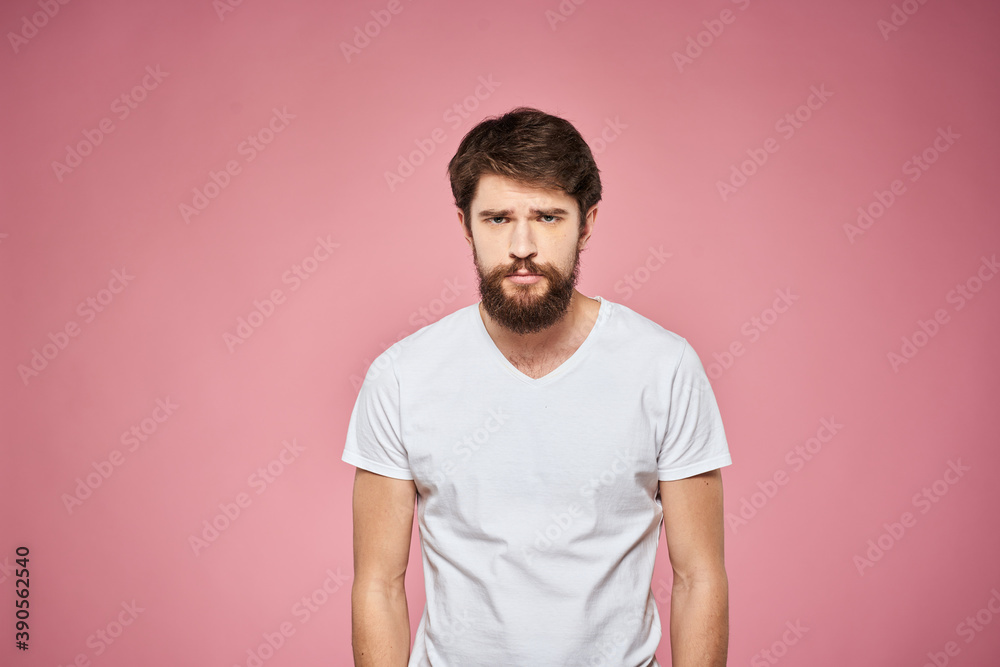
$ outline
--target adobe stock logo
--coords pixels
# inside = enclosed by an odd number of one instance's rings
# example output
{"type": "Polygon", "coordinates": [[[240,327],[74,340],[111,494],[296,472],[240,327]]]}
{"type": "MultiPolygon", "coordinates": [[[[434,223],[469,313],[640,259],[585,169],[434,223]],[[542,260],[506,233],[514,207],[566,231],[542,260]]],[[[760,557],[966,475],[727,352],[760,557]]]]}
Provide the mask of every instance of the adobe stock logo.
{"type": "MultiPolygon", "coordinates": [[[[734,23],[738,16],[730,9],[723,9],[720,13],[718,18],[702,20],[702,25],[706,28],[693,36],[688,36],[684,52],[674,51],[672,55],[673,60],[679,72],[683,73],[685,66],[691,65],[723,34],[726,26],[734,23]]],[[[741,11],[746,10],[750,4],[750,0],[732,0],[733,4],[738,4],[741,11]]]]}
{"type": "Polygon", "coordinates": [[[347,63],[351,62],[352,57],[360,55],[362,50],[371,44],[373,39],[379,36],[385,28],[389,26],[394,16],[402,12],[404,8],[399,0],[389,0],[384,9],[369,10],[373,20],[368,21],[363,24],[363,30],[361,25],[354,26],[352,43],[341,41],[339,45],[347,63]]]}
{"type": "Polygon", "coordinates": [[[16,568],[10,564],[9,558],[4,557],[3,562],[0,562],[0,584],[4,583],[9,577],[14,576],[16,572],[16,568]]]}
{"type": "Polygon", "coordinates": [[[901,27],[907,23],[911,16],[915,15],[927,0],[903,0],[901,5],[893,3],[888,22],[884,19],[880,19],[876,22],[876,26],[883,37],[887,42],[891,33],[898,31],[901,27]]]}
{"type": "Polygon", "coordinates": [[[474,453],[478,451],[489,442],[492,434],[500,430],[509,417],[504,414],[502,407],[488,410],[488,417],[483,421],[482,425],[464,436],[461,440],[454,443],[451,456],[441,464],[440,468],[433,473],[432,479],[435,484],[443,484],[459,467],[458,460],[460,456],[462,462],[470,460],[474,453]]]}
{"type": "MultiPolygon", "coordinates": [[[[800,297],[792,293],[790,287],[783,290],[774,290],[777,295],[770,307],[765,307],[758,316],[753,316],[741,325],[740,332],[749,339],[749,343],[753,343],[759,340],[764,332],[768,331],[778,320],[800,297]]],[[[717,380],[735,364],[736,359],[742,356],[748,350],[741,340],[734,340],[722,353],[714,352],[712,361],[705,366],[706,373],[710,379],[717,380]]]]}
{"type": "MultiPolygon", "coordinates": [[[[35,346],[31,351],[32,355],[27,365],[20,363],[16,369],[24,385],[27,386],[31,378],[36,377],[50,365],[69,344],[72,338],[79,336],[81,332],[80,324],[75,320],[66,320],[61,328],[47,334],[49,342],[43,343],[40,350],[35,346]]],[[[116,298],[135,278],[123,266],[121,270],[111,270],[112,277],[108,282],[106,288],[99,289],[94,296],[90,296],[78,304],[76,311],[86,324],[93,322],[99,313],[104,312],[116,298]]]]}
{"type": "MultiPolygon", "coordinates": [[[[97,146],[102,144],[106,136],[115,130],[116,126],[110,117],[105,117],[98,121],[94,129],[87,128],[82,131],[83,138],[71,145],[66,143],[64,162],[53,161],[51,165],[57,181],[62,183],[65,177],[83,164],[84,159],[92,154],[97,146]]],[[[170,73],[164,72],[157,66],[146,66],[145,74],[139,83],[117,97],[110,103],[109,110],[116,115],[119,121],[124,121],[141,102],[145,101],[151,92],[157,88],[170,73]]]]}
{"type": "Polygon", "coordinates": [[[791,468],[790,473],[781,467],[763,481],[757,481],[756,485],[758,490],[740,498],[738,513],[726,512],[725,517],[726,524],[736,535],[740,528],[746,526],[779,493],[780,488],[788,484],[793,474],[801,471],[807,463],[815,458],[827,443],[831,442],[844,426],[836,421],[835,417],[825,418],[820,418],[820,424],[813,437],[808,438],[803,444],[798,444],[788,450],[784,457],[785,463],[791,468]]]}
{"type": "MultiPolygon", "coordinates": [[[[199,532],[189,534],[188,541],[194,555],[198,556],[213,543],[218,540],[221,534],[229,529],[252,503],[253,497],[242,491],[237,493],[232,502],[226,501],[217,504],[219,511],[210,519],[204,519],[199,532]]],[[[292,438],[290,443],[287,439],[282,442],[283,446],[278,455],[249,475],[247,483],[259,495],[265,492],[288,467],[295,462],[305,449],[305,446],[298,444],[296,439],[292,438]]]]}
{"type": "Polygon", "coordinates": [[[780,639],[773,642],[769,648],[761,650],[751,658],[751,667],[768,667],[775,664],[788,653],[790,647],[796,645],[810,629],[802,625],[800,620],[796,619],[794,624],[790,621],[786,621],[785,627],[788,628],[782,634],[780,639]]]}
{"type": "MultiPolygon", "coordinates": [[[[737,164],[731,165],[731,172],[727,181],[717,180],[716,186],[723,203],[747,183],[749,178],[758,172],[768,161],[771,155],[777,152],[781,146],[775,137],[769,137],[763,141],[762,148],[751,148],[746,150],[748,158],[737,164]]],[[[805,102],[778,119],[774,125],[775,130],[787,141],[812,118],[814,113],[823,107],[834,93],[828,90],[824,83],[818,86],[814,85],[810,87],[810,93],[805,102]]]]}
{"type": "Polygon", "coordinates": [[[609,144],[614,143],[621,135],[629,126],[620,120],[620,116],[616,115],[613,120],[609,117],[605,117],[604,125],[599,135],[592,137],[588,140],[588,144],[591,146],[593,155],[597,156],[601,154],[608,148],[609,144]]]}
{"type": "MultiPolygon", "coordinates": [[[[916,323],[917,327],[910,336],[900,336],[901,344],[898,353],[893,351],[887,352],[887,359],[894,373],[898,373],[901,366],[909,363],[941,330],[943,326],[951,321],[951,316],[945,308],[939,306],[928,320],[918,319],[916,323]]],[[[996,255],[992,254],[990,259],[983,255],[980,259],[980,264],[975,273],[967,278],[964,282],[956,284],[946,295],[945,301],[953,306],[956,313],[964,308],[1000,270],[996,255]]]]}
{"type": "Polygon", "coordinates": [[[563,512],[549,514],[550,521],[541,529],[536,529],[534,534],[535,538],[531,553],[526,546],[521,546],[521,551],[526,562],[531,564],[537,554],[543,554],[554,547],[565,538],[569,538],[570,530],[579,519],[585,516],[586,506],[599,502],[602,492],[609,490],[602,487],[613,488],[616,480],[622,475],[627,475],[629,471],[635,469],[638,459],[636,453],[627,449],[618,449],[608,466],[581,486],[578,491],[580,498],[593,500],[569,503],[563,512]]]}
{"type": "MultiPolygon", "coordinates": [[[[262,299],[253,299],[253,306],[245,317],[241,315],[236,320],[236,325],[232,333],[225,331],[222,336],[228,350],[232,353],[243,344],[267,321],[274,316],[279,306],[286,303],[287,297],[281,288],[273,288],[268,295],[262,299]]],[[[318,237],[311,253],[282,273],[282,283],[290,286],[291,293],[297,291],[305,281],[316,275],[319,270],[332,256],[333,251],[341,244],[332,242],[329,234],[325,237],[318,237]]]]}
{"type": "MultiPolygon", "coordinates": [[[[983,632],[996,616],[1000,615],[1000,592],[995,587],[990,590],[990,596],[982,607],[974,614],[967,615],[955,628],[955,633],[964,639],[966,644],[972,643],[979,633],[983,632]]],[[[943,647],[943,652],[927,652],[928,660],[922,667],[945,667],[951,663],[950,658],[959,655],[961,649],[958,643],[954,641],[947,641],[943,647]]]]}
{"type": "MultiPolygon", "coordinates": [[[[60,497],[68,513],[72,514],[75,508],[83,505],[115,472],[126,461],[125,456],[121,450],[112,449],[106,457],[92,462],[90,468],[85,476],[75,478],[76,484],[72,494],[63,493],[60,497]]],[[[128,452],[135,452],[142,444],[146,443],[173,414],[180,406],[168,397],[164,398],[156,398],[156,406],[148,415],[122,433],[119,439],[122,445],[128,445],[128,452]]]]}
{"type": "MultiPolygon", "coordinates": [[[[415,148],[406,155],[398,154],[398,163],[395,171],[384,171],[384,177],[390,192],[394,192],[397,187],[415,173],[416,169],[435,153],[437,146],[447,141],[447,133],[442,127],[437,127],[425,138],[414,139],[415,148]]],[[[486,101],[502,83],[494,80],[493,75],[489,74],[485,77],[479,76],[477,85],[471,94],[447,108],[442,115],[442,120],[448,124],[453,131],[465,121],[471,117],[471,113],[478,109],[481,103],[486,101]]]]}
{"type": "MultiPolygon", "coordinates": [[[[907,190],[907,186],[902,179],[897,178],[890,183],[887,190],[881,191],[877,189],[873,191],[873,198],[866,205],[857,207],[856,224],[844,223],[843,228],[849,242],[853,244],[856,238],[869,230],[907,190]]],[[[936,136],[931,143],[918,154],[914,154],[900,166],[902,173],[909,177],[909,182],[915,182],[937,162],[941,155],[949,150],[961,135],[954,132],[950,124],[946,129],[938,127],[936,136]]]]}
{"type": "Polygon", "coordinates": [[[647,257],[643,263],[614,284],[614,292],[623,295],[622,301],[627,301],[635,292],[639,290],[651,279],[652,275],[663,267],[666,263],[666,259],[670,258],[674,254],[663,251],[663,246],[661,245],[655,248],[649,245],[647,257]]]}
{"type": "Polygon", "coordinates": [[[48,25],[50,19],[55,17],[60,11],[60,5],[68,4],[70,0],[37,0],[37,5],[43,11],[35,11],[30,18],[26,15],[21,17],[21,25],[18,33],[8,32],[7,36],[15,55],[22,46],[27,44],[29,40],[36,36],[39,30],[48,25]]]}
{"type": "Polygon", "coordinates": [[[577,6],[584,4],[587,0],[561,0],[555,11],[551,9],[545,11],[544,15],[553,32],[557,29],[559,23],[564,22],[576,12],[577,6]]]}
{"type": "MultiPolygon", "coordinates": [[[[874,539],[869,539],[866,544],[867,548],[862,555],[854,555],[853,561],[860,576],[864,576],[865,570],[871,568],[906,535],[908,529],[915,527],[918,517],[908,511],[901,514],[898,521],[881,525],[885,530],[874,539]]],[[[914,507],[920,509],[920,514],[925,514],[949,492],[950,488],[958,483],[972,467],[963,465],[960,458],[953,461],[949,460],[942,476],[923,488],[912,496],[911,502],[914,507]]]]}
{"type": "Polygon", "coordinates": [[[476,619],[470,618],[468,609],[463,609],[461,613],[453,613],[450,618],[442,619],[437,625],[438,635],[438,639],[443,646],[448,646],[453,644],[466,632],[474,626],[476,619]]]}
{"type": "MultiPolygon", "coordinates": [[[[323,573],[327,575],[321,585],[315,588],[309,595],[301,597],[292,607],[290,613],[298,619],[301,626],[306,623],[342,589],[351,576],[342,573],[339,566],[335,574],[329,567],[323,573]]],[[[297,629],[290,620],[284,620],[278,624],[273,631],[261,633],[262,641],[255,647],[246,648],[246,660],[242,663],[247,667],[260,667],[277,653],[295,634],[297,629]]],[[[243,667],[239,663],[233,667],[243,667]]]]}
{"type": "Polygon", "coordinates": [[[643,621],[644,609],[637,605],[631,607],[630,611],[615,616],[615,624],[609,624],[598,629],[598,635],[592,639],[592,653],[585,664],[586,667],[619,667],[621,664],[620,660],[616,663],[616,654],[620,654],[622,646],[626,646],[632,641],[636,628],[642,627],[643,621]]]}
{"type": "MultiPolygon", "coordinates": [[[[179,212],[186,224],[190,223],[192,217],[197,216],[230,185],[234,177],[242,172],[242,164],[234,159],[226,162],[224,169],[217,172],[209,170],[209,178],[201,188],[195,186],[192,190],[193,195],[190,205],[185,202],[178,203],[179,212]]],[[[286,106],[279,109],[273,106],[271,119],[255,133],[249,135],[237,145],[236,150],[238,154],[244,157],[244,162],[248,164],[256,159],[275,139],[277,135],[284,131],[297,116],[288,112],[286,106]]]]}
{"type": "MultiPolygon", "coordinates": [[[[420,306],[416,311],[412,312],[407,320],[411,326],[418,329],[428,325],[440,319],[447,310],[448,305],[454,302],[457,298],[469,285],[462,283],[458,277],[453,280],[446,279],[439,297],[433,299],[425,306],[420,306]]],[[[389,355],[380,354],[374,359],[363,359],[363,367],[372,375],[373,379],[387,367],[390,360],[398,355],[399,348],[393,346],[405,338],[415,330],[405,329],[397,332],[395,336],[390,343],[380,342],[380,349],[389,355]]],[[[349,378],[356,392],[364,382],[364,376],[354,373],[349,378]]]]}
{"type": "Polygon", "coordinates": [[[241,6],[244,0],[212,0],[212,6],[221,22],[225,21],[225,15],[235,11],[236,7],[241,6]]]}
{"type": "Polygon", "coordinates": [[[610,466],[598,476],[592,478],[580,487],[579,492],[580,496],[586,498],[592,498],[605,486],[611,487],[619,476],[635,469],[638,462],[637,457],[626,449],[615,450],[615,455],[610,466]]]}
{"type": "MultiPolygon", "coordinates": [[[[132,625],[145,608],[139,607],[134,599],[129,603],[123,601],[119,604],[122,610],[117,612],[116,616],[101,627],[89,634],[86,640],[86,646],[92,650],[95,657],[100,656],[132,625]]],[[[90,667],[91,661],[85,652],[78,652],[71,662],[67,663],[66,667],[90,667]]],[[[55,667],[62,667],[61,662],[55,667]]]]}

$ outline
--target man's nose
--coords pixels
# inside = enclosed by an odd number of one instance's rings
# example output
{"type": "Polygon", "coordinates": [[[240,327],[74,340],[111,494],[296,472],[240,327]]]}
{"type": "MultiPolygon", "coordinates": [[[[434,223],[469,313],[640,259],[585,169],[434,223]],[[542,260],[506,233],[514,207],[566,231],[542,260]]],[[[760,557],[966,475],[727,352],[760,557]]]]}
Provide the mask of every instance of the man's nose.
{"type": "Polygon", "coordinates": [[[520,258],[528,258],[536,253],[534,234],[530,221],[526,220],[519,220],[513,223],[513,228],[510,243],[510,254],[515,257],[520,258]]]}

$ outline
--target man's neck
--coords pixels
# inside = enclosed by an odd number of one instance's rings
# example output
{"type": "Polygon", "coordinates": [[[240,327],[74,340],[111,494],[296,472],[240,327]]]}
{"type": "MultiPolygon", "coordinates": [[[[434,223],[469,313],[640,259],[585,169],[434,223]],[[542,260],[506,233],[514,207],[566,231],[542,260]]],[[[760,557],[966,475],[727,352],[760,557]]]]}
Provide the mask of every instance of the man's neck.
{"type": "Polygon", "coordinates": [[[518,334],[500,325],[487,314],[480,301],[479,311],[487,330],[497,347],[506,354],[526,359],[551,356],[567,349],[575,350],[587,337],[595,322],[600,305],[599,301],[586,296],[575,289],[567,311],[555,324],[539,332],[527,334],[518,334]]]}

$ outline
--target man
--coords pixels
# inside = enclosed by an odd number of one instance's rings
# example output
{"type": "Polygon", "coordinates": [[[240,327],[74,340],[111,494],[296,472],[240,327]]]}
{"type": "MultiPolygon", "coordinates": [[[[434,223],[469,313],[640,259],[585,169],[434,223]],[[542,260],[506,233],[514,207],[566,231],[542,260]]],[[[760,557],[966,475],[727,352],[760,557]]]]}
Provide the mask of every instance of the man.
{"type": "Polygon", "coordinates": [[[459,310],[395,343],[371,364],[351,416],[343,460],[357,467],[354,488],[353,650],[356,666],[658,666],[654,654],[663,633],[650,582],[662,520],[674,577],[670,610],[670,632],[674,667],[725,665],[728,641],[728,584],[724,564],[722,468],[732,462],[715,398],[700,361],[687,341],[622,305],[575,291],[580,255],[594,229],[601,190],[599,172],[587,144],[569,121],[521,106],[499,117],[486,119],[467,134],[448,166],[459,219],[479,275],[480,303],[459,310]],[[416,500],[427,599],[410,655],[408,612],[404,584],[416,500]]]}

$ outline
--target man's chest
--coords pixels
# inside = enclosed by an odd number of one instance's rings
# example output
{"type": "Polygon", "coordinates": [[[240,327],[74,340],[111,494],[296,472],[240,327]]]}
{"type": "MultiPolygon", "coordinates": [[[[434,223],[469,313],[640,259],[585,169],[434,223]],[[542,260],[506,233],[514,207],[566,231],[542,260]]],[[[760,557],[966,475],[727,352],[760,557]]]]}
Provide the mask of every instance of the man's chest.
{"type": "Polygon", "coordinates": [[[582,341],[581,339],[576,345],[568,346],[559,351],[543,355],[521,355],[512,351],[502,351],[503,355],[517,370],[533,379],[539,379],[554,371],[571,358],[582,341]]]}
{"type": "Polygon", "coordinates": [[[403,440],[406,446],[410,468],[419,491],[425,498],[467,503],[486,502],[534,503],[541,497],[550,501],[592,503],[626,501],[656,493],[658,445],[664,437],[662,419],[637,395],[609,395],[599,391],[579,391],[569,394],[539,389],[525,394],[494,392],[478,395],[465,391],[436,397],[453,409],[430,409],[430,396],[403,416],[403,440]]]}

